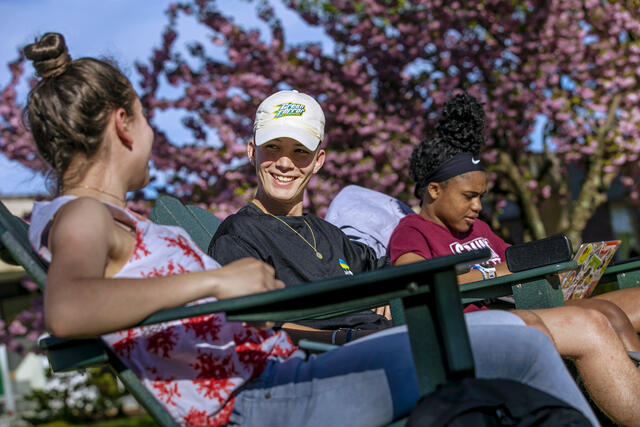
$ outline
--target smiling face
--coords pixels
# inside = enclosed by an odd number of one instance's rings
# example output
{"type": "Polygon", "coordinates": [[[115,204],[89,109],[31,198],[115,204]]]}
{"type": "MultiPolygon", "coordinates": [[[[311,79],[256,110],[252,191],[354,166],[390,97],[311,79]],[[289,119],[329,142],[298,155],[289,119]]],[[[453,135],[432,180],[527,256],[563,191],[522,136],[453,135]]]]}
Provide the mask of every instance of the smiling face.
{"type": "Polygon", "coordinates": [[[478,171],[473,171],[454,177],[444,183],[429,183],[425,191],[425,198],[429,201],[423,204],[421,215],[430,220],[446,227],[455,232],[463,233],[468,231],[478,217],[482,207],[481,199],[486,193],[486,177],[484,172],[478,171]]]}
{"type": "Polygon", "coordinates": [[[278,215],[301,215],[304,190],[312,176],[323,166],[325,153],[323,149],[312,151],[294,139],[284,137],[271,140],[257,147],[251,140],[246,151],[251,162],[255,166],[258,179],[258,190],[255,198],[270,213],[278,215]]]}

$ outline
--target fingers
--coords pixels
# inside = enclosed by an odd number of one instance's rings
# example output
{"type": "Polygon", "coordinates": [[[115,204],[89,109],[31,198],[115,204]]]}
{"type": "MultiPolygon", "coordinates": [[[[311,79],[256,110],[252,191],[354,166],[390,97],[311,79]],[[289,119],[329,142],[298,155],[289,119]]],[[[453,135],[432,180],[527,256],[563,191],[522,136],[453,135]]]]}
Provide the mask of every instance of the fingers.
{"type": "Polygon", "coordinates": [[[253,263],[254,262],[260,265],[263,269],[266,275],[271,276],[271,277],[275,276],[275,268],[270,265],[260,260],[256,259],[251,259],[253,263]]]}
{"type": "Polygon", "coordinates": [[[257,259],[249,258],[244,258],[233,262],[224,267],[226,279],[222,292],[226,298],[264,292],[272,290],[284,288],[285,284],[282,281],[275,278],[275,271],[273,267],[257,259]]]}
{"type": "Polygon", "coordinates": [[[274,289],[281,289],[285,287],[285,283],[282,281],[278,279],[277,278],[274,282],[274,289]]]}
{"type": "Polygon", "coordinates": [[[275,278],[275,271],[273,267],[259,260],[255,259],[250,259],[253,266],[258,269],[258,278],[257,282],[260,288],[257,292],[279,289],[285,286],[283,282],[275,278]]]}
{"type": "Polygon", "coordinates": [[[378,307],[372,309],[375,313],[388,319],[389,320],[391,320],[391,310],[389,305],[387,305],[378,307]]]}

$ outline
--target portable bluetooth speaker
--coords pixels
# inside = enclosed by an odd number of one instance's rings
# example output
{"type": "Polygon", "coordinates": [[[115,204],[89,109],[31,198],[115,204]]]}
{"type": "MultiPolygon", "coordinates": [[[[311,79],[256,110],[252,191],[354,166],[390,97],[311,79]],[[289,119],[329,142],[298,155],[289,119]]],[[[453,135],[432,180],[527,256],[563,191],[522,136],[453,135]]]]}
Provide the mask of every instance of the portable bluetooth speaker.
{"type": "Polygon", "coordinates": [[[564,234],[557,235],[545,238],[511,246],[506,249],[506,260],[508,268],[512,272],[516,272],[552,264],[569,261],[572,257],[572,248],[570,239],[564,234]]]}

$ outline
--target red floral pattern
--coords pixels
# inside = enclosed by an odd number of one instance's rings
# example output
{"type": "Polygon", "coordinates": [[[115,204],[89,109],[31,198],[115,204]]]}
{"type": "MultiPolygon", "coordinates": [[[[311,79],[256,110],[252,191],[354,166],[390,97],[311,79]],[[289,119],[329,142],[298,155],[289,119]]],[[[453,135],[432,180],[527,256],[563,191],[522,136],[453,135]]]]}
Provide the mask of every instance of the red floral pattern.
{"type": "Polygon", "coordinates": [[[268,356],[275,356],[283,358],[290,356],[291,352],[290,348],[295,347],[293,343],[287,335],[287,341],[286,345],[276,344],[273,347],[271,352],[268,356]]]}
{"type": "Polygon", "coordinates": [[[121,331],[125,333],[125,337],[116,342],[112,346],[113,350],[122,358],[128,358],[131,352],[136,346],[136,342],[135,337],[138,335],[134,328],[129,330],[121,331]]]}
{"type": "MultiPolygon", "coordinates": [[[[215,426],[227,423],[233,410],[233,392],[261,371],[269,357],[287,358],[296,350],[285,333],[257,329],[248,324],[226,321],[224,314],[211,314],[188,319],[135,328],[106,335],[102,338],[137,376],[180,425],[187,426],[215,426]]],[[[136,227],[136,243],[133,254],[127,263],[115,277],[157,277],[218,268],[219,264],[204,254],[181,228],[158,225],[145,220],[137,221],[132,217],[136,227]]],[[[56,208],[48,211],[52,217],[58,208],[73,198],[62,198],[46,203],[59,204],[56,208]]],[[[38,252],[49,253],[41,247],[35,247],[38,252]]],[[[50,218],[39,216],[44,221],[43,228],[50,218]]]]}
{"type": "Polygon", "coordinates": [[[235,401],[235,399],[233,396],[222,409],[217,412],[213,419],[213,423],[210,425],[216,426],[223,425],[228,423],[232,412],[235,401]]]}
{"type": "Polygon", "coordinates": [[[178,383],[173,381],[173,378],[169,378],[165,380],[155,380],[151,382],[152,387],[157,391],[156,396],[159,400],[167,405],[173,406],[177,406],[177,401],[173,398],[182,397],[178,390],[178,383]]]}
{"type": "Polygon", "coordinates": [[[222,359],[213,355],[213,354],[199,351],[196,360],[197,362],[190,365],[197,371],[197,379],[204,379],[211,378],[215,379],[228,378],[236,373],[232,363],[231,365],[231,356],[228,356],[222,359]]]}
{"type": "Polygon", "coordinates": [[[244,366],[248,370],[250,370],[255,374],[261,373],[269,355],[264,352],[258,344],[250,344],[236,347],[236,351],[238,355],[238,359],[244,366]]]}
{"type": "Polygon", "coordinates": [[[154,267],[149,271],[141,271],[141,276],[146,278],[155,277],[161,277],[178,274],[183,274],[189,272],[183,265],[179,263],[174,263],[173,259],[168,259],[166,266],[154,267]]]}
{"type": "Polygon", "coordinates": [[[205,378],[203,379],[193,380],[199,393],[204,397],[208,399],[214,399],[218,401],[218,403],[223,403],[231,394],[236,387],[235,382],[228,378],[215,379],[211,378],[205,378]]]}
{"type": "Polygon", "coordinates": [[[190,242],[182,236],[179,235],[175,237],[163,237],[163,239],[169,243],[168,247],[171,248],[175,246],[182,250],[183,255],[186,257],[190,257],[196,260],[201,267],[201,269],[205,269],[204,262],[203,264],[202,258],[195,249],[195,248],[191,246],[190,242]]]}
{"type": "Polygon", "coordinates": [[[147,338],[147,342],[146,349],[151,352],[164,358],[169,357],[169,354],[176,344],[178,337],[174,330],[174,327],[168,327],[159,331],[147,338]]]}
{"type": "Polygon", "coordinates": [[[209,426],[213,425],[213,420],[211,416],[210,418],[205,410],[198,410],[192,407],[188,414],[183,418],[183,422],[186,427],[202,427],[209,426]]]}
{"type": "Polygon", "coordinates": [[[144,272],[146,271],[141,271],[140,273],[141,277],[146,278],[159,277],[163,277],[166,275],[164,267],[156,268],[158,267],[153,267],[150,271],[144,272]]]}
{"type": "Polygon", "coordinates": [[[224,321],[217,315],[205,315],[181,320],[186,328],[194,333],[196,337],[206,341],[213,341],[217,340],[220,331],[224,324],[224,321]]]}
{"type": "Polygon", "coordinates": [[[228,423],[233,407],[234,399],[232,398],[219,412],[214,415],[208,415],[206,410],[199,410],[195,408],[191,408],[187,415],[183,419],[182,425],[186,427],[204,427],[224,425],[228,423]]]}
{"type": "Polygon", "coordinates": [[[131,258],[138,260],[142,258],[151,254],[146,245],[143,239],[143,230],[140,228],[136,228],[136,241],[133,253],[131,258]]]}

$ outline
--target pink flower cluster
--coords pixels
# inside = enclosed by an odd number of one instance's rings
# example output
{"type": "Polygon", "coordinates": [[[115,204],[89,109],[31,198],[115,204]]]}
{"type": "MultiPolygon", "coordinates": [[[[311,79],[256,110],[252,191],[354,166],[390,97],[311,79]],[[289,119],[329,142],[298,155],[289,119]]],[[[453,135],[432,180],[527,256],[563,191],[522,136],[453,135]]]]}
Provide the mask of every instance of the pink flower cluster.
{"type": "MultiPolygon", "coordinates": [[[[638,77],[640,70],[640,20],[620,2],[566,0],[502,2],[497,0],[444,1],[440,0],[410,0],[392,5],[383,0],[333,1],[325,8],[322,2],[283,1],[311,26],[319,27],[331,40],[330,49],[318,43],[292,43],[287,40],[287,27],[267,1],[253,4],[269,31],[260,34],[250,23],[238,22],[218,11],[215,0],[173,3],[167,10],[168,23],[148,61],[136,65],[146,113],[153,118],[159,111],[176,110],[185,114],[183,124],[192,134],[188,141],[174,141],[158,130],[153,155],[154,166],[168,176],[168,184],[159,190],[175,194],[187,201],[203,204],[222,217],[242,206],[253,194],[255,175],[245,160],[244,146],[252,136],[252,120],[259,101],[280,88],[294,88],[317,97],[327,114],[326,135],[327,163],[318,176],[310,182],[306,208],[321,215],[336,192],[347,184],[360,184],[410,201],[412,185],[408,176],[408,155],[420,140],[433,134],[439,108],[453,94],[464,89],[484,102],[487,119],[485,159],[490,168],[494,192],[517,202],[528,198],[541,206],[546,199],[571,197],[561,177],[568,177],[568,167],[582,169],[587,177],[621,174],[624,183],[637,182],[640,120],[638,77]],[[178,31],[178,20],[189,20],[207,29],[208,40],[184,41],[178,31]],[[525,185],[513,185],[500,153],[507,153],[525,185]],[[537,146],[533,148],[531,135],[540,116],[546,119],[537,146]],[[182,90],[182,95],[171,97],[161,95],[166,84],[182,90]],[[180,48],[188,43],[188,56],[180,48]],[[533,151],[540,161],[531,161],[533,151]]],[[[0,144],[5,154],[32,167],[43,169],[29,135],[19,121],[21,106],[15,95],[15,87],[23,71],[22,57],[10,64],[13,78],[0,93],[0,144]]],[[[584,194],[585,199],[596,200],[596,195],[584,194]]]]}

